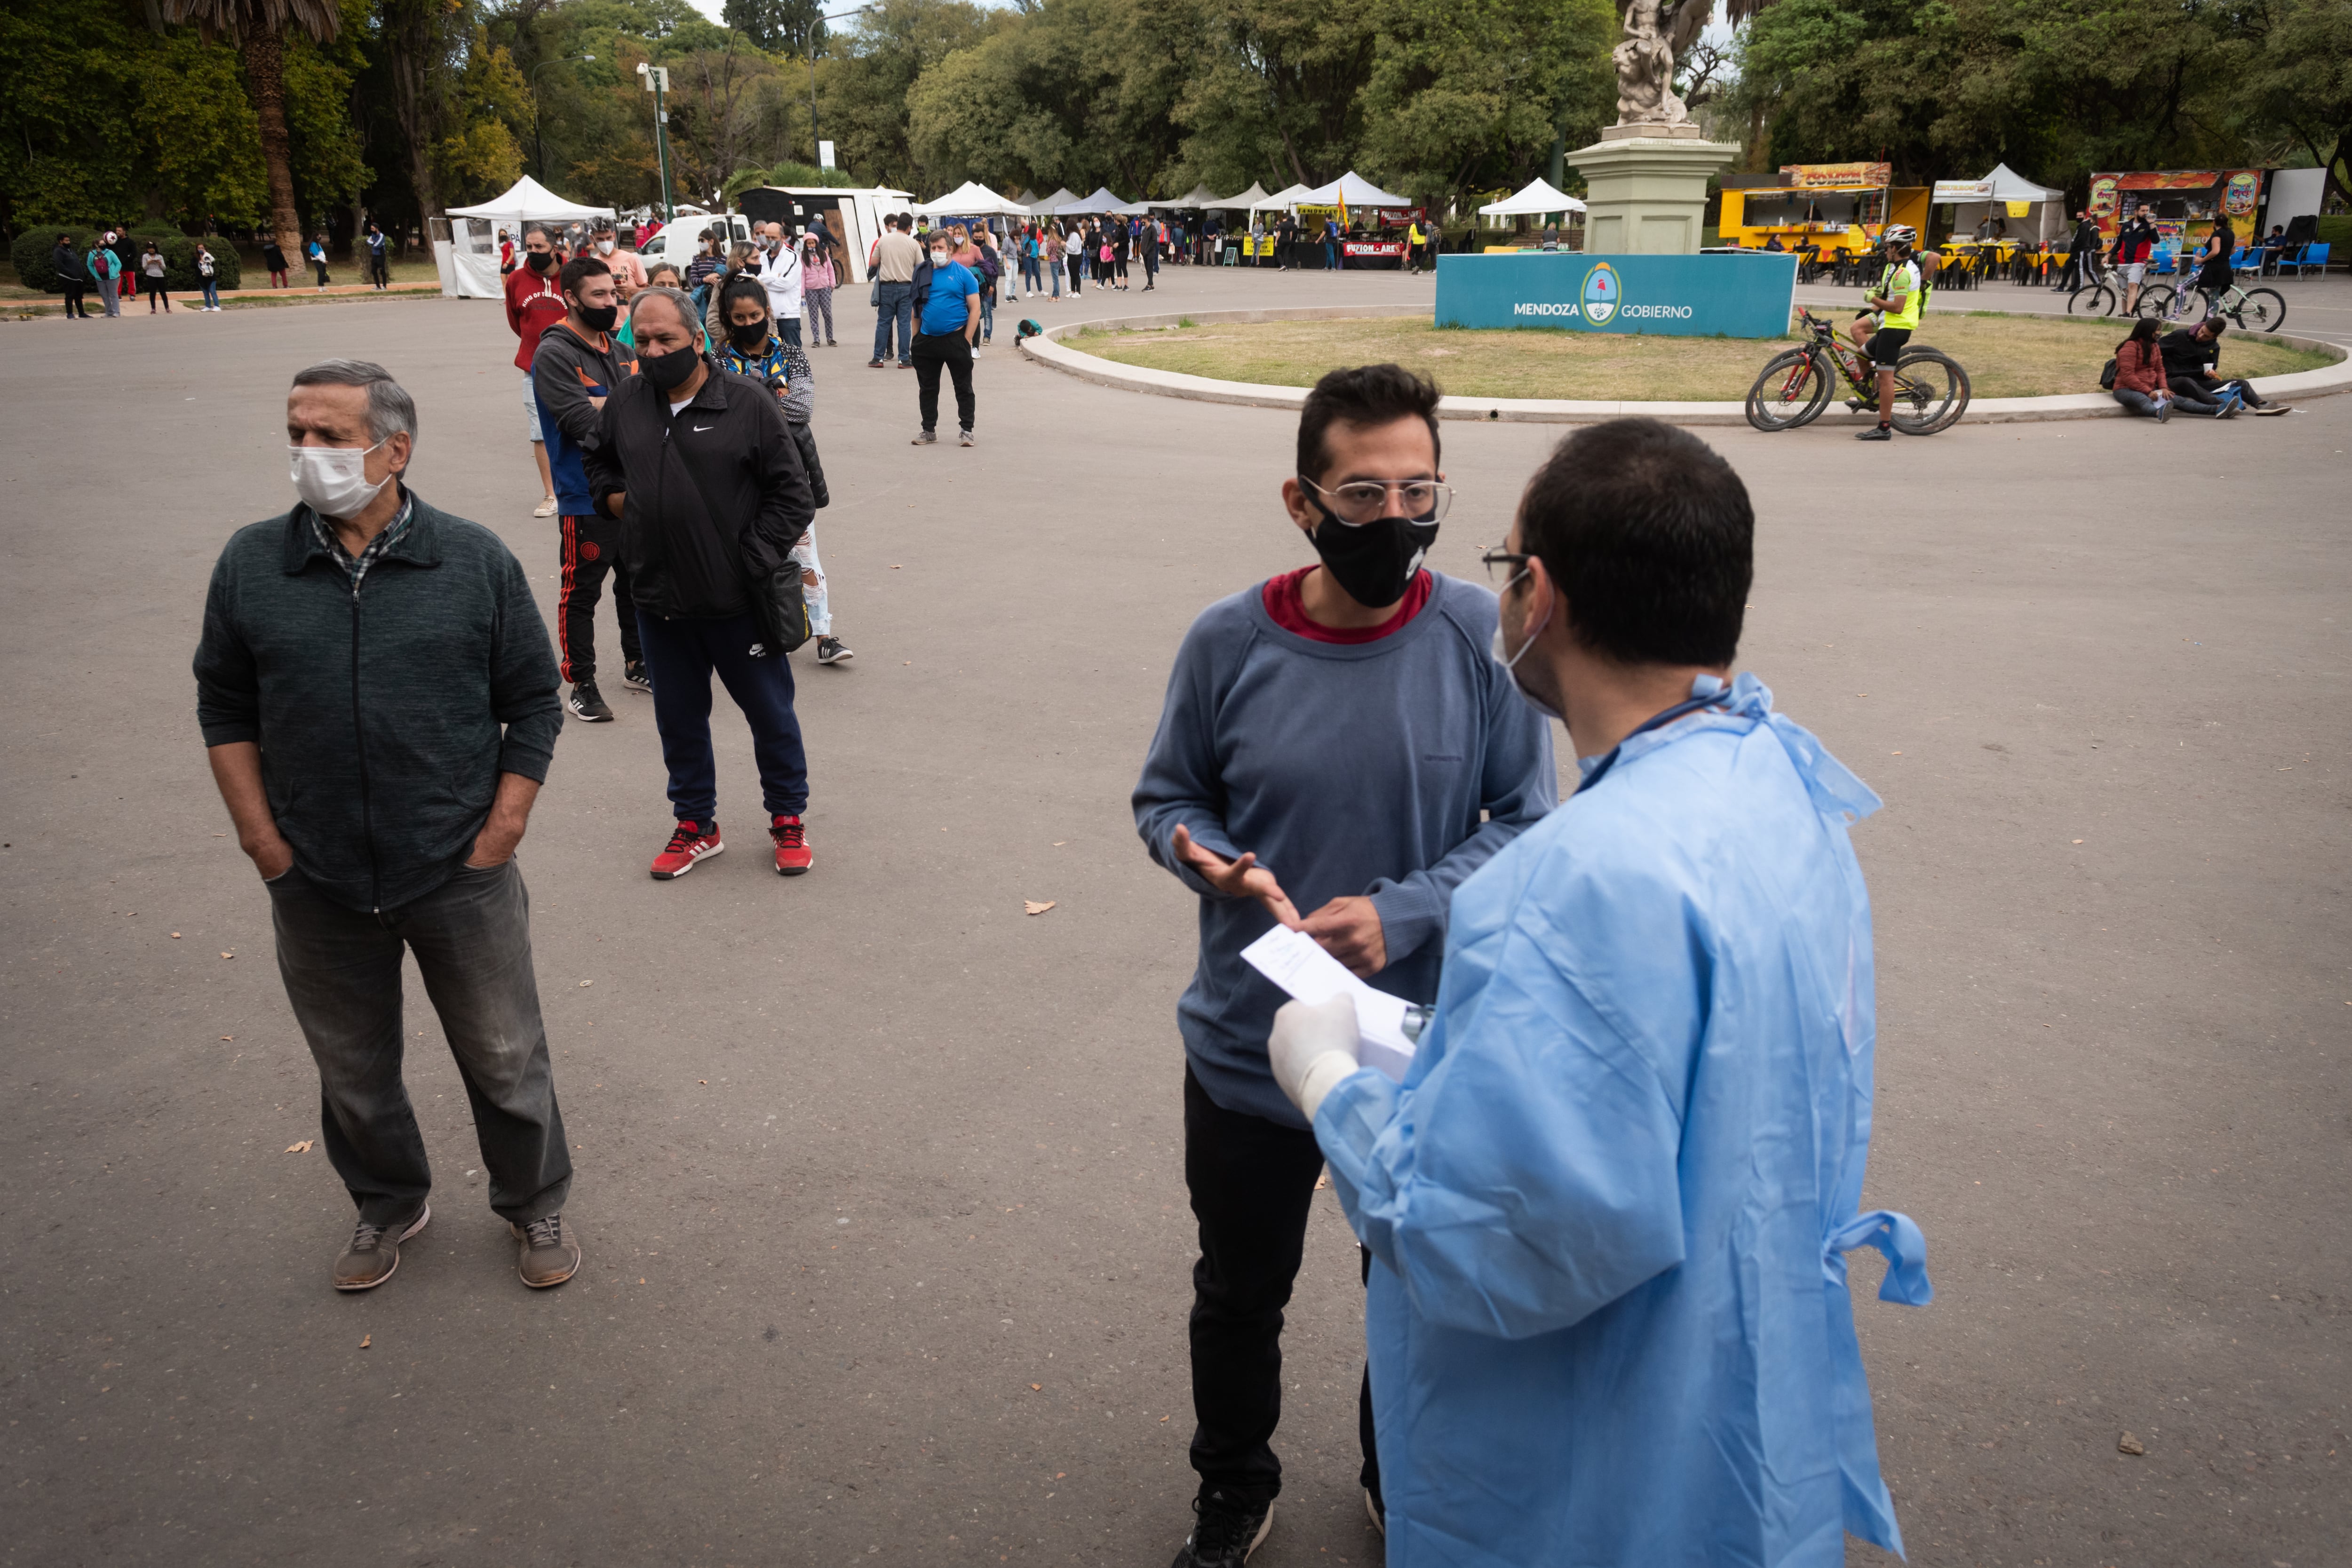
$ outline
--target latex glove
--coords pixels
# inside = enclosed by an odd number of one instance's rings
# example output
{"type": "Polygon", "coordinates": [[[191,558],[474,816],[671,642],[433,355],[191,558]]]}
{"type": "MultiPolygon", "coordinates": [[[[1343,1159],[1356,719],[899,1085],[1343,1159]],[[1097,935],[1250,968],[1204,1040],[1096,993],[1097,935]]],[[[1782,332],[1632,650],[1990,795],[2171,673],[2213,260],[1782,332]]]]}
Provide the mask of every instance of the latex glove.
{"type": "Polygon", "coordinates": [[[1328,1089],[1359,1069],[1359,1026],[1353,1000],[1343,994],[1316,1005],[1294,1000],[1278,1009],[1269,1040],[1269,1056],[1277,1084],[1310,1122],[1328,1089]]]}

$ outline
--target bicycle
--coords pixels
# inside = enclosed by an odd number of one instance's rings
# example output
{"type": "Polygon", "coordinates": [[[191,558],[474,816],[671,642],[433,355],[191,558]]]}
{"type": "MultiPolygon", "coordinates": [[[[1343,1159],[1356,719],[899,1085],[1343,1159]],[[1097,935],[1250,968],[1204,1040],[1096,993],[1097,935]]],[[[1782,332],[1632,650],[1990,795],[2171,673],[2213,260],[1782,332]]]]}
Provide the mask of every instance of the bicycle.
{"type": "MultiPolygon", "coordinates": [[[[1836,376],[1841,374],[1853,393],[1846,405],[1855,411],[1876,408],[1875,365],[1864,353],[1839,339],[1831,322],[1801,308],[1798,313],[1810,340],[1804,347],[1784,351],[1769,361],[1748,393],[1744,408],[1749,424],[1761,431],[1797,429],[1821,416],[1834,393],[1836,376]]],[[[1942,351],[1915,343],[1906,345],[1895,365],[1895,403],[1890,423],[1906,435],[1930,436],[1948,428],[1960,417],[1970,401],[1970,384],[1965,369],[1942,351]]]]}
{"type": "Polygon", "coordinates": [[[2066,310],[2069,315],[2081,315],[2113,316],[2120,301],[2120,296],[2095,257],[2085,256],[2084,282],[2069,295],[2066,310]]]}
{"type": "Polygon", "coordinates": [[[2191,284],[2153,286],[2143,294],[2137,314],[2144,318],[2193,323],[2218,313],[2243,331],[2275,331],[2282,329],[2286,310],[2283,296],[2267,287],[2249,290],[2233,282],[2217,294],[2191,284]]]}

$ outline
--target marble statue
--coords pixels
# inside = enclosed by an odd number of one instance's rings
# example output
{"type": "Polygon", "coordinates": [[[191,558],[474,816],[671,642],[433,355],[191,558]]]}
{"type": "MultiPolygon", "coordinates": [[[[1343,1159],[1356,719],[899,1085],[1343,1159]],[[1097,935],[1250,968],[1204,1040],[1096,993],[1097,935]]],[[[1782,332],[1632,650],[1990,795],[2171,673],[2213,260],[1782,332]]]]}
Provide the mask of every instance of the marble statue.
{"type": "Polygon", "coordinates": [[[1620,0],[1619,10],[1625,37],[1612,52],[1619,82],[1619,128],[1693,126],[1687,108],[1672,89],[1675,58],[1695,42],[1713,10],[1713,0],[1620,0]]]}

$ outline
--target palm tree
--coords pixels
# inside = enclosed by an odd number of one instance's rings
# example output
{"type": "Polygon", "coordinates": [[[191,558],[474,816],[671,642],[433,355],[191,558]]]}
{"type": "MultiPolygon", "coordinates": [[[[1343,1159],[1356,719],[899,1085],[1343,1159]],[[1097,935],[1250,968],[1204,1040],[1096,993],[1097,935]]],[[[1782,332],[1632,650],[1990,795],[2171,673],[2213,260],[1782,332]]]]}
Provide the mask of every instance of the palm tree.
{"type": "Polygon", "coordinates": [[[175,23],[194,23],[207,39],[223,33],[237,40],[255,103],[271,206],[270,226],[288,258],[299,259],[302,253],[301,226],[295,202],[285,108],[283,38],[289,28],[297,28],[318,43],[331,42],[340,28],[340,11],[333,0],[164,0],[165,14],[175,23]]]}

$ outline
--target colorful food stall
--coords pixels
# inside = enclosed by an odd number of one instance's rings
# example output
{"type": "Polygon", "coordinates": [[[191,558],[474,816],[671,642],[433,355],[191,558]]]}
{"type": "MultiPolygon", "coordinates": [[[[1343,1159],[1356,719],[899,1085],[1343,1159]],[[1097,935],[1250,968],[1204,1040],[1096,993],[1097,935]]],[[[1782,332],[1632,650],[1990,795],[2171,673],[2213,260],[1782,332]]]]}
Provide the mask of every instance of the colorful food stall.
{"type": "Polygon", "coordinates": [[[1766,249],[1776,237],[1784,250],[1813,252],[1820,260],[1871,251],[1887,223],[1906,223],[1924,232],[1928,223],[1929,194],[1927,187],[1893,187],[1891,165],[1883,162],[1783,166],[1777,174],[1727,174],[1722,181],[1719,233],[1725,246],[1766,249]]]}
{"type": "Polygon", "coordinates": [[[2257,169],[2095,173],[2090,184],[2090,209],[2105,240],[2111,243],[2120,224],[2137,210],[2146,210],[2162,239],[2178,254],[2200,247],[2210,235],[2217,216],[2226,215],[2242,245],[2253,234],[2265,172],[2257,169]]]}

